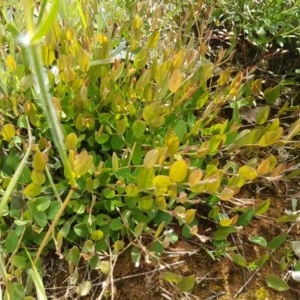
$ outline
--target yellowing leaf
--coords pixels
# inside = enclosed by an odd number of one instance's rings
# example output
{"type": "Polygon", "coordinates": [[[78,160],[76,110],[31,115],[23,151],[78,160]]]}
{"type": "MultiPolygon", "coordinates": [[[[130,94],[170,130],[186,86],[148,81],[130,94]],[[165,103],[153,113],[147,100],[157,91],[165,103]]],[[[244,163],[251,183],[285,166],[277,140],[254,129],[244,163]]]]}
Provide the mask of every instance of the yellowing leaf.
{"type": "Polygon", "coordinates": [[[168,188],[172,183],[172,182],[169,176],[162,175],[158,175],[154,177],[153,182],[154,187],[155,186],[157,196],[158,195],[162,195],[166,192],[168,188]]]}
{"type": "Polygon", "coordinates": [[[203,172],[199,169],[195,170],[193,170],[189,176],[189,179],[188,179],[190,186],[192,186],[196,184],[201,180],[203,176],[203,172]]]}
{"type": "Polygon", "coordinates": [[[141,17],[139,15],[135,15],[135,16],[132,22],[132,28],[133,30],[137,30],[141,29],[142,24],[141,17]]]}
{"type": "Polygon", "coordinates": [[[262,106],[264,107],[259,107],[255,109],[256,113],[256,121],[258,125],[261,125],[265,123],[268,119],[270,111],[270,106],[262,106]]]}
{"type": "Polygon", "coordinates": [[[40,172],[35,170],[33,170],[31,174],[31,176],[32,182],[38,185],[42,185],[45,182],[46,178],[44,172],[40,172]]]}
{"type": "Polygon", "coordinates": [[[38,171],[39,172],[43,172],[48,161],[48,157],[46,153],[42,152],[39,150],[38,149],[34,156],[33,162],[33,166],[34,170],[38,171]]]}
{"type": "Polygon", "coordinates": [[[78,139],[75,133],[71,133],[67,135],[66,140],[66,146],[68,149],[72,149],[75,150],[77,146],[78,140],[78,139]]]}
{"type": "Polygon", "coordinates": [[[157,30],[153,32],[147,42],[146,46],[148,49],[152,49],[155,48],[156,45],[159,39],[160,35],[160,34],[159,30],[157,30]]]}
{"type": "Polygon", "coordinates": [[[185,161],[181,159],[182,160],[175,161],[172,165],[170,169],[169,175],[172,181],[173,180],[175,182],[181,182],[186,178],[188,169],[187,165],[185,161]]]}
{"type": "Polygon", "coordinates": [[[259,142],[259,146],[264,147],[270,146],[276,143],[282,135],[283,131],[283,129],[284,128],[280,127],[275,131],[269,131],[264,134],[260,139],[259,142]]]}
{"type": "Polygon", "coordinates": [[[93,231],[91,235],[91,239],[94,241],[98,241],[102,239],[104,235],[104,233],[100,230],[97,230],[93,231]]]}
{"type": "Polygon", "coordinates": [[[156,197],[156,204],[159,210],[165,210],[167,209],[167,205],[166,198],[164,196],[160,195],[156,197]]]}
{"type": "Polygon", "coordinates": [[[247,166],[243,166],[239,168],[238,173],[239,175],[240,173],[241,177],[245,179],[246,180],[253,180],[257,177],[257,173],[255,169],[253,167],[247,166]]]}
{"type": "Polygon", "coordinates": [[[154,176],[154,172],[153,168],[142,167],[140,170],[137,177],[137,186],[141,189],[147,189],[151,187],[152,187],[153,183],[154,176]]]}
{"type": "Polygon", "coordinates": [[[5,124],[2,129],[2,132],[1,133],[4,140],[8,141],[12,140],[15,135],[16,131],[14,125],[12,124],[5,124]]]}
{"type": "Polygon", "coordinates": [[[39,195],[41,191],[41,186],[37,184],[33,183],[31,183],[23,190],[23,194],[28,197],[35,197],[39,195]]]}
{"type": "Polygon", "coordinates": [[[185,220],[186,224],[189,224],[193,222],[195,218],[196,210],[194,209],[188,209],[185,214],[185,220]]]}
{"type": "Polygon", "coordinates": [[[171,154],[175,154],[178,151],[180,143],[180,141],[177,135],[176,134],[172,134],[168,136],[166,142],[167,149],[167,153],[173,155],[171,154]]]}
{"type": "Polygon", "coordinates": [[[169,80],[168,86],[171,92],[174,93],[178,90],[182,82],[182,75],[180,69],[177,69],[173,71],[169,80]]]}
{"type": "Polygon", "coordinates": [[[114,172],[117,172],[119,169],[119,159],[115,151],[112,156],[112,167],[114,172]]]}
{"type": "Polygon", "coordinates": [[[230,200],[234,195],[235,194],[235,190],[232,189],[228,187],[224,187],[219,196],[220,199],[226,201],[230,200]]]}
{"type": "Polygon", "coordinates": [[[231,71],[228,67],[227,69],[226,69],[221,73],[219,79],[218,77],[217,83],[220,87],[221,86],[229,82],[231,71]]]}
{"type": "Polygon", "coordinates": [[[86,72],[89,70],[90,66],[90,60],[89,55],[87,51],[83,49],[79,49],[78,54],[78,60],[79,66],[81,71],[86,72]]]}
{"type": "MultiPolygon", "coordinates": [[[[84,150],[79,154],[75,154],[74,159],[73,166],[73,170],[72,170],[77,178],[80,177],[88,172],[93,165],[93,158],[91,154],[90,156],[86,150],[84,150]]],[[[71,155],[71,150],[70,153],[71,155]]],[[[73,156],[68,156],[71,157],[73,156]]]]}
{"type": "Polygon", "coordinates": [[[120,119],[122,120],[118,120],[116,123],[116,131],[119,135],[123,135],[125,133],[127,126],[127,120],[125,119],[120,119]]]}
{"type": "Polygon", "coordinates": [[[263,79],[258,79],[254,81],[251,86],[251,91],[254,97],[255,96],[260,96],[262,89],[262,85],[263,79]]]}
{"type": "Polygon", "coordinates": [[[11,71],[15,71],[17,69],[17,65],[15,60],[13,56],[12,55],[8,55],[6,61],[6,63],[8,67],[10,70],[11,71]]]}
{"type": "Polygon", "coordinates": [[[148,152],[147,153],[144,158],[144,166],[148,168],[150,168],[154,166],[157,162],[158,157],[159,155],[159,151],[157,149],[153,149],[148,152]]]}
{"type": "Polygon", "coordinates": [[[261,176],[266,174],[273,170],[276,165],[277,161],[276,157],[272,155],[271,156],[265,159],[261,162],[257,168],[257,174],[261,176]]]}
{"type": "Polygon", "coordinates": [[[230,219],[222,219],[221,221],[220,219],[219,225],[223,227],[227,227],[232,225],[232,220],[230,219]]]}
{"type": "Polygon", "coordinates": [[[294,136],[298,134],[300,130],[300,119],[298,119],[298,120],[294,122],[294,123],[290,125],[288,130],[288,134],[286,138],[286,140],[291,140],[294,136]]]}
{"type": "Polygon", "coordinates": [[[178,53],[175,54],[173,61],[173,67],[176,69],[180,69],[182,67],[184,60],[184,55],[185,53],[184,49],[180,49],[178,53]]]}

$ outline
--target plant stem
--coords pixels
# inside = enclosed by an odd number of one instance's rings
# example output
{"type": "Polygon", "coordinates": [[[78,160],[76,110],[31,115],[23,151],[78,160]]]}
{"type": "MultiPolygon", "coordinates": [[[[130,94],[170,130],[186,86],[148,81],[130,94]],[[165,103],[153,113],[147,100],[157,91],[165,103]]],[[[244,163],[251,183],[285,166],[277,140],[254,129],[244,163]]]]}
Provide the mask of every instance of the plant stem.
{"type": "Polygon", "coordinates": [[[50,237],[54,231],[55,229],[56,224],[66,208],[74,192],[74,189],[70,189],[68,194],[59,210],[49,228],[38,250],[35,258],[33,262],[35,267],[40,257],[43,250],[47,244],[50,237]]]}

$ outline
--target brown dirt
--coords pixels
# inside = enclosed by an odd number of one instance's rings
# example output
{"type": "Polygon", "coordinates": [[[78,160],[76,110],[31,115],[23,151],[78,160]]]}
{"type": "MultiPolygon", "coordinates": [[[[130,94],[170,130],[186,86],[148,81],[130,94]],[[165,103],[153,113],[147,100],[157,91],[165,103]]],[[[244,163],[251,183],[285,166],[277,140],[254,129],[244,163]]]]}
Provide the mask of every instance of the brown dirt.
{"type": "MultiPolygon", "coordinates": [[[[284,275],[280,268],[279,261],[286,253],[286,248],[275,251],[272,257],[263,267],[259,272],[255,273],[236,265],[226,257],[220,258],[214,261],[198,246],[190,242],[180,240],[172,247],[172,251],[179,253],[189,253],[196,251],[194,255],[177,255],[172,259],[166,257],[164,261],[170,265],[175,262],[183,261],[183,263],[169,269],[168,270],[181,275],[195,275],[197,280],[197,284],[190,294],[184,294],[160,278],[160,270],[147,275],[150,270],[155,270],[155,266],[151,265],[145,265],[138,269],[134,268],[129,258],[124,257],[120,258],[114,273],[115,278],[130,277],[117,282],[115,286],[115,300],[144,299],[217,299],[227,300],[234,299],[247,300],[251,299],[256,300],[265,299],[300,299],[300,286],[291,280],[289,282],[291,289],[281,293],[266,287],[264,277],[268,274],[284,275]],[[131,277],[129,276],[137,273],[141,275],[137,277],[131,277]]],[[[266,250],[249,242],[249,237],[256,235],[262,236],[268,241],[287,229],[289,225],[283,224],[278,224],[275,218],[282,216],[287,203],[280,197],[271,198],[271,206],[266,216],[260,218],[252,221],[250,225],[241,231],[234,242],[242,255],[246,258],[248,262],[254,261],[266,253],[266,250]]],[[[290,235],[295,236],[299,235],[299,231],[296,227],[290,235]]]]}
{"type": "MultiPolygon", "coordinates": [[[[129,253],[124,254],[118,258],[113,274],[114,284],[108,286],[102,299],[127,300],[136,300],[143,299],[152,300],[167,299],[178,300],[186,299],[229,300],[233,299],[246,300],[300,299],[300,289],[299,284],[290,279],[288,283],[292,289],[285,292],[278,292],[266,286],[265,279],[266,274],[274,274],[284,277],[286,270],[281,272],[280,263],[284,257],[291,261],[297,258],[288,256],[289,246],[288,242],[274,252],[268,262],[257,272],[238,266],[222,255],[213,261],[204,250],[203,246],[210,246],[201,244],[197,241],[180,240],[167,250],[165,255],[156,262],[147,264],[143,261],[137,269],[133,264],[129,253]],[[193,274],[196,278],[196,285],[190,293],[183,293],[174,286],[162,279],[161,274],[165,271],[170,271],[185,276],[193,274]],[[162,266],[167,267],[162,270],[162,266]]],[[[299,188],[297,183],[291,184],[289,189],[281,183],[281,189],[277,186],[270,190],[272,194],[278,196],[270,198],[266,189],[263,195],[256,196],[256,205],[260,204],[262,199],[271,198],[271,206],[266,214],[251,221],[250,225],[241,230],[238,234],[231,238],[231,242],[236,246],[238,250],[249,262],[254,261],[265,254],[267,250],[250,242],[248,237],[256,235],[262,236],[269,241],[289,228],[290,224],[279,224],[276,219],[284,214],[284,210],[289,206],[290,200],[293,195],[289,196],[287,191],[295,192],[299,188]]],[[[88,278],[92,280],[93,286],[91,293],[84,297],[77,297],[75,285],[73,289],[67,269],[57,263],[51,267],[53,273],[47,269],[50,286],[49,293],[57,296],[49,297],[49,299],[98,299],[102,289],[102,284],[105,280],[106,276],[96,271],[88,272],[85,267],[78,269],[79,282],[88,278]],[[60,290],[61,286],[68,286],[68,290],[64,289],[60,290]],[[55,278],[55,284],[50,278],[55,278]],[[53,290],[54,286],[59,287],[53,290]]],[[[290,239],[296,240],[300,233],[300,227],[294,226],[289,235],[290,239]]],[[[251,197],[251,191],[241,191],[241,196],[251,197]]]]}

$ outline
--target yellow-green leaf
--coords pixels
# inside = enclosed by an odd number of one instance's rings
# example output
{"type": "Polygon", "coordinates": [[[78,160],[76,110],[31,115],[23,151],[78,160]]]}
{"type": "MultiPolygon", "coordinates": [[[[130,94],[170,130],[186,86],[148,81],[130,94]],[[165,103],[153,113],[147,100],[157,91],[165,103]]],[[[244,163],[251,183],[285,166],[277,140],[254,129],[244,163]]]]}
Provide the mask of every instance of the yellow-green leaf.
{"type": "Polygon", "coordinates": [[[257,124],[261,125],[265,123],[268,119],[270,111],[270,106],[262,106],[264,107],[260,107],[255,110],[257,110],[256,113],[256,120],[257,124]]]}
{"type": "Polygon", "coordinates": [[[280,127],[275,131],[269,131],[267,132],[260,138],[259,142],[259,146],[264,147],[270,146],[276,144],[276,141],[277,143],[280,137],[281,137],[283,132],[283,128],[281,127],[280,127]]]}
{"type": "Polygon", "coordinates": [[[151,168],[144,167],[140,169],[140,170],[137,177],[137,186],[141,189],[147,189],[151,187],[152,187],[153,183],[154,175],[154,170],[155,169],[151,168]]]}
{"type": "Polygon", "coordinates": [[[13,56],[12,55],[8,55],[6,61],[6,63],[10,71],[15,71],[17,69],[17,65],[15,60],[13,56]]]}
{"type": "Polygon", "coordinates": [[[273,170],[276,165],[277,161],[276,157],[272,155],[267,158],[261,161],[261,162],[257,168],[257,171],[258,175],[262,176],[268,173],[273,170]]]}
{"type": "Polygon", "coordinates": [[[48,157],[46,153],[42,152],[39,150],[38,149],[34,156],[33,162],[33,166],[34,170],[38,171],[39,172],[43,172],[48,161],[48,157]]]}
{"type": "Polygon", "coordinates": [[[115,151],[112,156],[112,167],[114,172],[117,172],[119,169],[119,159],[115,151]]]}
{"type": "Polygon", "coordinates": [[[2,132],[1,132],[3,139],[7,141],[11,141],[15,135],[16,133],[15,126],[12,124],[5,124],[2,129],[2,132]]]}
{"type": "Polygon", "coordinates": [[[66,140],[66,147],[69,149],[71,149],[75,150],[77,146],[78,140],[77,135],[75,133],[71,133],[67,135],[66,140]]]}
{"type": "Polygon", "coordinates": [[[194,287],[196,280],[194,275],[189,275],[191,276],[186,276],[181,279],[177,284],[177,288],[178,287],[180,291],[185,292],[190,292],[194,287]]]}
{"type": "Polygon", "coordinates": [[[90,60],[89,53],[85,50],[81,48],[78,51],[77,56],[78,54],[78,63],[81,71],[86,72],[89,70],[90,66],[90,60]]]}
{"type": "Polygon", "coordinates": [[[35,197],[39,195],[41,191],[41,186],[35,183],[31,183],[23,190],[23,194],[28,197],[35,197]]]}
{"type": "Polygon", "coordinates": [[[228,187],[224,187],[219,196],[220,199],[226,201],[230,200],[234,195],[235,194],[235,190],[232,189],[228,187]]]}
{"type": "Polygon", "coordinates": [[[175,93],[179,88],[182,82],[182,75],[180,69],[175,69],[177,70],[174,70],[169,79],[169,83],[168,84],[169,90],[173,93],[175,93]]]}
{"type": "Polygon", "coordinates": [[[172,182],[169,176],[161,175],[156,175],[153,180],[153,184],[155,187],[156,191],[156,195],[162,195],[166,192],[168,188],[172,183],[172,182]]]}
{"type": "Polygon", "coordinates": [[[147,42],[146,46],[148,49],[152,49],[155,48],[156,45],[159,39],[160,35],[160,34],[159,30],[157,30],[153,32],[147,42]]]}
{"type": "Polygon", "coordinates": [[[219,225],[223,227],[227,227],[232,225],[232,220],[227,218],[225,218],[219,221],[219,225]]]}
{"type": "Polygon", "coordinates": [[[80,177],[88,172],[93,165],[93,158],[91,154],[90,156],[86,150],[84,150],[79,154],[75,154],[74,161],[74,167],[72,171],[74,172],[76,177],[80,177]]]}
{"type": "Polygon", "coordinates": [[[286,138],[286,140],[291,140],[294,136],[298,134],[300,130],[300,119],[298,119],[298,120],[294,122],[294,123],[290,125],[288,130],[288,134],[286,138]]]}
{"type": "Polygon", "coordinates": [[[185,51],[184,49],[180,49],[178,53],[175,54],[173,61],[173,67],[176,69],[180,69],[182,66],[184,61],[184,57],[185,51]]]}
{"type": "Polygon", "coordinates": [[[98,241],[102,239],[104,235],[104,233],[100,230],[97,230],[93,231],[91,235],[91,239],[94,241],[98,241]]]}
{"type": "Polygon", "coordinates": [[[118,120],[116,123],[116,131],[119,135],[123,135],[125,133],[127,126],[127,120],[125,119],[120,119],[122,120],[118,120]]]}
{"type": "Polygon", "coordinates": [[[46,178],[44,172],[40,172],[40,171],[33,170],[31,173],[31,176],[32,182],[38,185],[42,185],[45,182],[46,178]]]}
{"type": "Polygon", "coordinates": [[[240,167],[238,171],[238,175],[239,173],[243,179],[244,178],[246,180],[253,180],[257,177],[257,173],[255,169],[253,167],[247,166],[246,165],[241,167],[240,167]]]}
{"type": "Polygon", "coordinates": [[[188,179],[190,186],[194,186],[195,184],[200,183],[198,182],[202,179],[203,175],[203,172],[199,169],[195,170],[193,170],[189,176],[189,179],[188,179]]]}
{"type": "Polygon", "coordinates": [[[137,14],[136,14],[132,22],[132,28],[133,30],[137,30],[141,29],[142,25],[141,17],[137,14]]]}
{"type": "Polygon", "coordinates": [[[173,154],[177,153],[178,149],[179,149],[180,141],[177,135],[175,134],[170,134],[167,138],[166,143],[167,149],[167,153],[172,155],[173,154]]]}
{"type": "Polygon", "coordinates": [[[185,214],[185,223],[188,224],[192,223],[194,221],[196,213],[196,210],[194,209],[188,209],[185,214]]]}
{"type": "Polygon", "coordinates": [[[188,167],[185,161],[181,159],[182,160],[175,161],[171,166],[169,174],[170,178],[175,182],[181,182],[185,179],[187,175],[188,167]]]}
{"type": "Polygon", "coordinates": [[[159,155],[159,151],[157,149],[153,149],[148,152],[147,153],[144,158],[144,166],[148,168],[152,168],[157,162],[158,157],[159,155]]]}

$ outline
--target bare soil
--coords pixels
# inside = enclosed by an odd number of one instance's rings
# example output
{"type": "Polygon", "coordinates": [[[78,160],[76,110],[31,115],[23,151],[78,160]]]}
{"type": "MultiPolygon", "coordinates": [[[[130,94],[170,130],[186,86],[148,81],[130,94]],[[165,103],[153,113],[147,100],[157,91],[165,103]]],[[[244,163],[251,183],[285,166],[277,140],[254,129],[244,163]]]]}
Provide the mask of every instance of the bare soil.
{"type": "MultiPolygon", "coordinates": [[[[248,300],[262,300],[284,299],[295,300],[300,299],[300,284],[290,279],[288,282],[291,288],[284,292],[278,292],[267,287],[264,277],[269,274],[275,274],[279,276],[285,275],[280,266],[283,256],[291,261],[297,258],[289,253],[289,243],[273,252],[268,262],[258,271],[251,271],[246,268],[242,268],[231,261],[225,256],[221,256],[214,260],[204,251],[204,247],[210,247],[195,240],[185,240],[181,239],[169,248],[163,256],[156,262],[147,263],[143,261],[139,267],[134,266],[129,253],[125,253],[118,258],[111,280],[102,295],[102,299],[127,300],[137,300],[141,299],[154,300],[165,299],[180,300],[184,299],[229,300],[233,299],[248,300]],[[169,271],[185,276],[192,275],[196,276],[196,285],[190,293],[183,293],[177,287],[162,279],[161,272],[169,271]]],[[[238,235],[229,238],[242,255],[251,263],[265,254],[267,250],[249,241],[250,236],[258,235],[263,237],[268,241],[289,229],[292,224],[280,223],[275,219],[281,217],[289,207],[291,198],[295,196],[295,192],[300,192],[299,186],[297,182],[284,183],[280,182],[259,195],[254,195],[250,188],[242,191],[240,197],[247,199],[251,198],[255,200],[255,206],[259,205],[261,201],[269,198],[272,202],[267,214],[251,221],[250,225],[241,230],[238,235]],[[269,193],[274,194],[271,198],[269,193]]],[[[85,266],[80,267],[77,272],[70,275],[70,270],[56,259],[47,267],[46,286],[48,284],[49,299],[98,299],[102,291],[104,282],[106,282],[107,276],[98,271],[88,271],[85,266]],[[78,296],[76,286],[85,280],[90,280],[92,284],[91,292],[82,298],[78,296]],[[76,285],[72,285],[72,279],[78,277],[76,285]]],[[[289,234],[289,239],[296,240],[300,233],[300,226],[294,225],[289,234]]]]}

